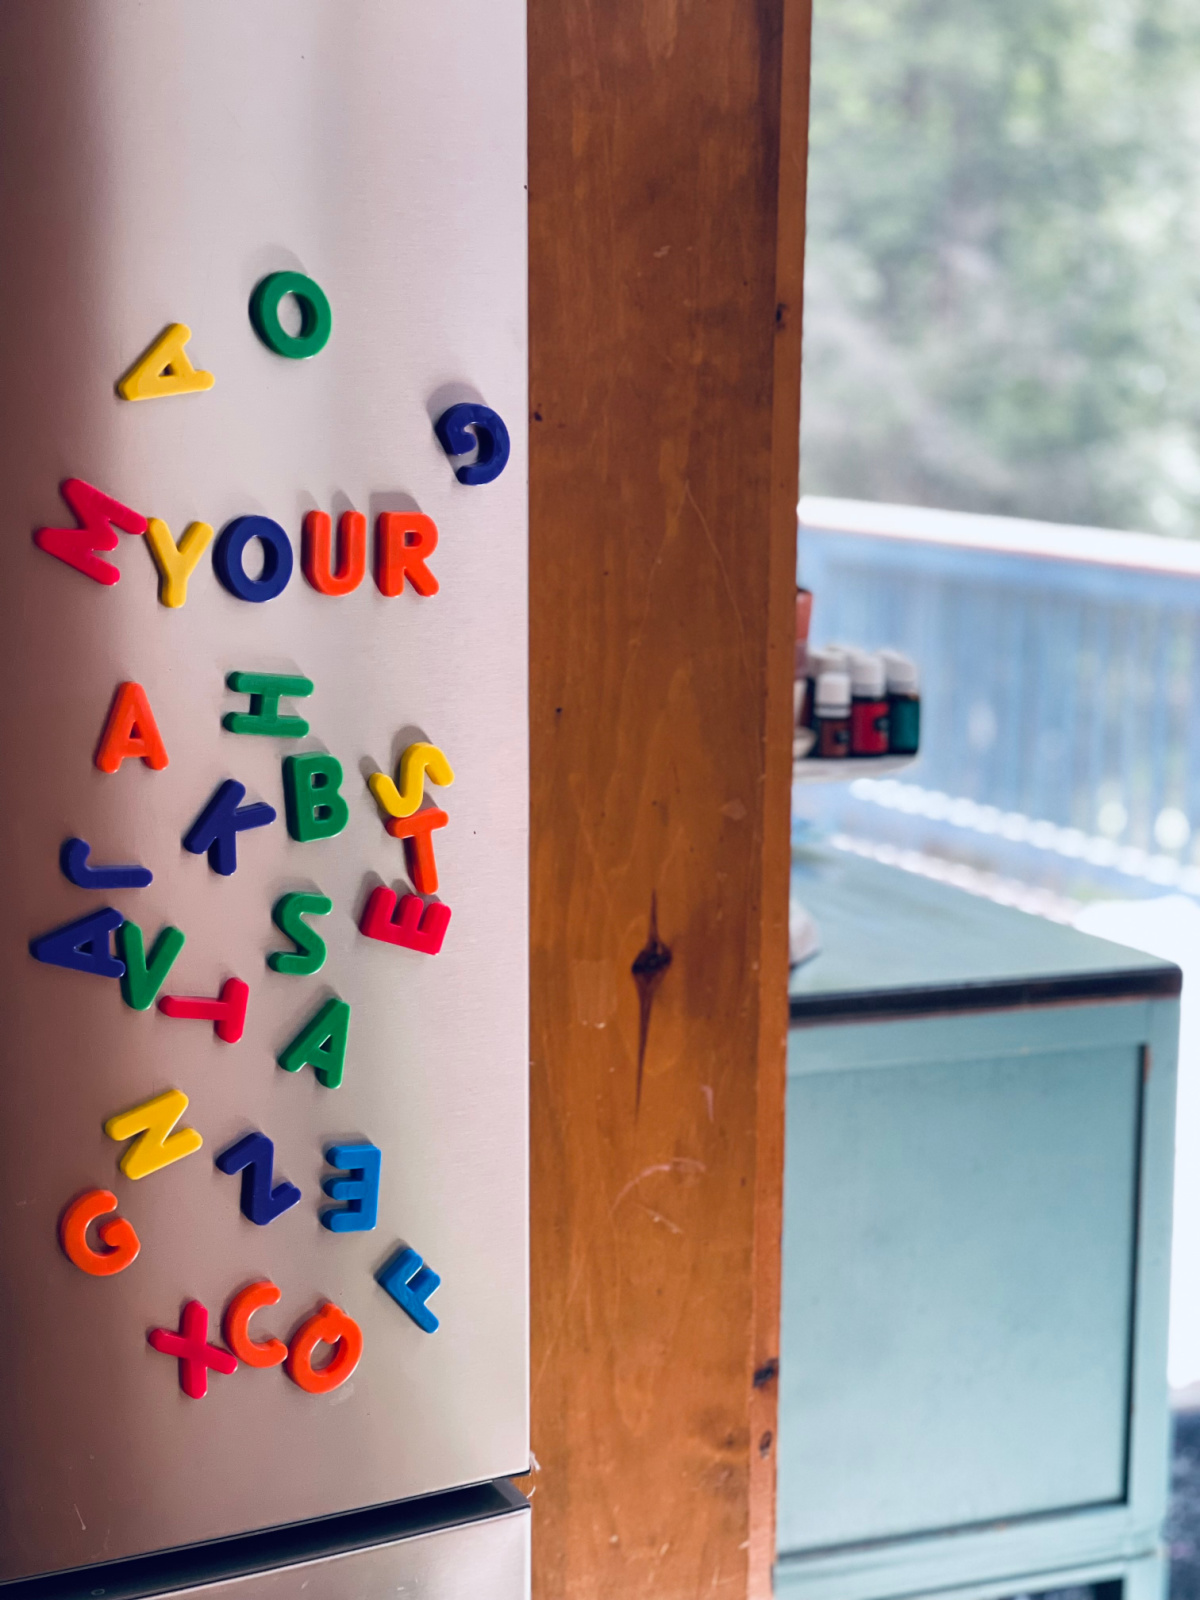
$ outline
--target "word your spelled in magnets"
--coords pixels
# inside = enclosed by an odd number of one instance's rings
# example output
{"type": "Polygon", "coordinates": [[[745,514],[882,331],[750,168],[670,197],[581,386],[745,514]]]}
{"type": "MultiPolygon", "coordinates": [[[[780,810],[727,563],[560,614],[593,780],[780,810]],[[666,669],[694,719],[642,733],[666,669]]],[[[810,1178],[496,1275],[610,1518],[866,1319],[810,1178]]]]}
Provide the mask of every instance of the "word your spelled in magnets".
{"type": "Polygon", "coordinates": [[[104,1125],[104,1132],[116,1142],[134,1139],[119,1163],[121,1171],[132,1180],[141,1179],[199,1150],[203,1143],[200,1133],[190,1127],[173,1131],[188,1106],[188,1097],[179,1089],[171,1089],[129,1110],[109,1118],[104,1125]]]}
{"type": "MultiPolygon", "coordinates": [[[[71,479],[62,484],[62,493],[81,524],[76,529],[39,528],[33,536],[38,547],[100,583],[111,586],[120,580],[120,570],[95,552],[118,546],[113,525],[130,534],[144,534],[159,578],[159,600],[166,608],[177,609],[186,604],[189,581],[211,544],[213,570],[223,588],[240,601],[258,605],[278,598],[290,583],[295,565],[293,547],[280,522],[258,514],[236,517],[223,528],[214,545],[214,526],[200,519],[189,522],[177,544],[165,520],[146,517],[79,480],[71,479]],[[255,540],[261,545],[261,571],[253,578],[247,570],[247,549],[255,540]]],[[[440,582],[428,564],[439,545],[438,527],[432,517],[417,511],[385,511],[376,518],[374,577],[381,596],[394,599],[410,589],[421,599],[439,594],[440,582]]],[[[302,571],[312,590],[329,597],[345,596],[360,588],[366,569],[366,519],[360,512],[346,511],[339,518],[337,567],[332,569],[330,517],[312,510],[302,524],[302,571]]]]}
{"type": "Polygon", "coordinates": [[[148,887],[153,882],[153,874],[149,869],[136,865],[99,867],[89,865],[90,847],[86,841],[78,838],[68,838],[60,849],[60,868],[65,878],[77,887],[90,890],[137,889],[148,887]]]}
{"type": "Polygon", "coordinates": [[[310,976],[321,970],[326,958],[326,942],[302,920],[307,916],[324,916],[333,911],[333,900],[320,894],[293,892],[280,897],[272,909],[272,918],[276,925],[295,945],[295,951],[273,952],[267,956],[267,965],[277,973],[296,976],[310,976]]]}
{"type": "Polygon", "coordinates": [[[139,683],[126,681],[118,684],[94,759],[97,768],[107,774],[116,774],[125,759],[141,759],[150,770],[159,771],[168,767],[169,760],[145,690],[139,683]]]}
{"type": "Polygon", "coordinates": [[[417,894],[398,897],[395,892],[381,885],[374,890],[368,899],[359,926],[360,932],[368,938],[434,956],[440,952],[451,917],[450,907],[436,902],[426,903],[417,894]]]}
{"type": "Polygon", "coordinates": [[[211,869],[219,875],[230,877],[237,869],[237,833],[266,826],[274,822],[277,814],[274,808],[263,802],[241,805],[246,793],[245,785],[231,779],[221,784],[183,838],[184,848],[196,855],[207,853],[211,869]]]}
{"type": "Polygon", "coordinates": [[[250,987],[241,979],[232,976],[224,982],[218,997],[163,996],[158,1001],[158,1009],[164,1015],[176,1019],[212,1021],[215,1035],[224,1043],[232,1045],[239,1042],[243,1034],[250,987]]]}
{"type": "MultiPolygon", "coordinates": [[[[238,517],[223,530],[214,549],[213,565],[220,582],[233,596],[251,603],[264,603],[281,595],[293,575],[294,557],[286,532],[278,522],[262,516],[238,517]],[[263,546],[263,566],[258,578],[249,578],[244,563],[246,547],[256,538],[263,546]]],[[[374,574],[378,591],[388,599],[403,594],[407,586],[424,599],[439,593],[439,581],[427,563],[438,547],[438,529],[432,517],[416,511],[381,512],[376,521],[374,574]]],[[[344,512],[339,520],[338,567],[331,571],[330,519],[324,512],[308,512],[302,530],[302,572],[314,591],[330,597],[349,594],[359,587],[365,572],[366,521],[360,512],[344,512]]]]}
{"type": "Polygon", "coordinates": [[[34,533],[34,545],[100,584],[110,586],[118,583],[121,573],[115,565],[102,559],[96,552],[114,550],[119,543],[115,528],[132,535],[145,534],[147,527],[147,518],[80,479],[71,478],[61,484],[60,491],[78,524],[76,528],[40,527],[34,533]]]}
{"type": "Polygon", "coordinates": [[[195,369],[184,348],[191,337],[191,331],[185,324],[173,323],[166,328],[120,380],[115,388],[122,399],[135,401],[207,391],[213,387],[215,380],[212,373],[195,369]]]}
{"type": "Polygon", "coordinates": [[[433,427],[445,454],[452,458],[465,456],[478,446],[478,453],[474,462],[457,466],[456,475],[460,483],[473,486],[489,483],[498,477],[508,462],[511,448],[507,427],[495,411],[481,404],[459,403],[442,413],[433,427]]]}
{"type": "Polygon", "coordinates": [[[389,1295],[424,1332],[433,1334],[439,1326],[439,1320],[425,1304],[441,1283],[441,1277],[425,1265],[420,1255],[412,1248],[404,1248],[393,1259],[377,1272],[376,1279],[389,1295]]]}
{"type": "Polygon", "coordinates": [[[231,1176],[241,1172],[242,1178],[240,1206],[244,1216],[257,1226],[264,1226],[297,1204],[302,1197],[300,1189],[290,1182],[282,1181],[273,1187],[274,1163],[274,1142],[261,1132],[251,1132],[215,1158],[215,1164],[222,1173],[231,1176]]]}
{"type": "Polygon", "coordinates": [[[377,1225],[382,1154],[378,1147],[368,1143],[333,1145],[326,1150],[325,1159],[328,1166],[348,1175],[323,1179],[322,1189],[331,1200],[347,1202],[340,1206],[323,1208],[319,1219],[325,1228],[335,1233],[372,1231],[377,1225]]]}
{"type": "Polygon", "coordinates": [[[156,1327],[148,1333],[147,1340],[154,1350],[178,1359],[180,1387],[189,1398],[200,1399],[207,1394],[207,1372],[211,1370],[230,1376],[237,1370],[238,1360],[227,1351],[208,1343],[208,1311],[200,1302],[191,1299],[183,1307],[178,1332],[156,1327]]]}
{"type": "Polygon", "coordinates": [[[59,1237],[62,1250],[71,1262],[89,1276],[106,1277],[122,1272],[134,1262],[141,1248],[138,1236],[131,1223],[123,1217],[111,1217],[97,1226],[97,1235],[104,1249],[98,1250],[89,1244],[86,1233],[91,1223],[117,1210],[117,1197],[106,1189],[93,1189],[81,1195],[68,1206],[60,1218],[59,1237]]]}

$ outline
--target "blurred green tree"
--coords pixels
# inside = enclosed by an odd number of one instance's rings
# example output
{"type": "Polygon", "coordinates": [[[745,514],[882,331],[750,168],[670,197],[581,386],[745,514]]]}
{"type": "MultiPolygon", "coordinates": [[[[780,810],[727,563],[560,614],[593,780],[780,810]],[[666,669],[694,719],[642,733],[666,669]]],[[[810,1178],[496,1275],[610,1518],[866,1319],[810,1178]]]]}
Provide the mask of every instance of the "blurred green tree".
{"type": "Polygon", "coordinates": [[[1193,0],[816,0],[801,475],[804,492],[893,501],[1200,536],[1200,6],[1193,0]]]}

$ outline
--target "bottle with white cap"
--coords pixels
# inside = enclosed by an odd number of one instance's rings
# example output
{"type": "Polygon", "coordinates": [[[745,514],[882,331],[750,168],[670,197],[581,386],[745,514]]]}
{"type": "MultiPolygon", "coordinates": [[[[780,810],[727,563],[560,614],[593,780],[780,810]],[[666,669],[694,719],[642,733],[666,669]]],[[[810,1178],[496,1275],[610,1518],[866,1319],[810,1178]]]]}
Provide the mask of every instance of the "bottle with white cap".
{"type": "Polygon", "coordinates": [[[806,699],[805,725],[815,725],[815,712],[816,686],[822,671],[847,671],[847,651],[838,646],[825,646],[819,649],[809,649],[807,657],[807,677],[808,691],[806,699]]]}
{"type": "Polygon", "coordinates": [[[849,755],[851,740],[851,682],[848,673],[838,670],[823,670],[817,678],[814,711],[814,726],[817,733],[816,756],[826,758],[842,758],[849,755]]]}
{"type": "Polygon", "coordinates": [[[911,658],[897,651],[888,649],[881,652],[886,668],[886,683],[889,705],[890,749],[893,754],[915,755],[918,751],[920,734],[920,703],[918,670],[911,658]]]}
{"type": "Polygon", "coordinates": [[[850,656],[849,661],[852,696],[851,721],[851,754],[856,757],[873,757],[886,754],[889,749],[889,704],[886,687],[886,669],[882,655],[855,650],[850,656]]]}

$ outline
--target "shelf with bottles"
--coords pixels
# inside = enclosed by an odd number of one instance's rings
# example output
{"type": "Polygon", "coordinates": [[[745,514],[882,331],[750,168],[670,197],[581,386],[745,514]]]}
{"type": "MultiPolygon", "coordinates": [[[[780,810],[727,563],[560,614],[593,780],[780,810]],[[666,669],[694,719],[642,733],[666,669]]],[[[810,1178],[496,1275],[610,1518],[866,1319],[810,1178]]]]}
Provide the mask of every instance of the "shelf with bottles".
{"type": "Polygon", "coordinates": [[[793,772],[795,782],[846,781],[870,771],[873,776],[893,772],[911,763],[918,753],[920,729],[919,675],[915,663],[896,649],[870,651],[851,645],[833,645],[810,650],[807,636],[813,596],[807,591],[797,590],[793,744],[793,772]]]}
{"type": "Polygon", "coordinates": [[[813,756],[801,757],[793,752],[793,784],[847,782],[862,777],[879,777],[890,776],[911,765],[917,758],[913,755],[902,755],[861,758],[822,758],[813,756]]]}

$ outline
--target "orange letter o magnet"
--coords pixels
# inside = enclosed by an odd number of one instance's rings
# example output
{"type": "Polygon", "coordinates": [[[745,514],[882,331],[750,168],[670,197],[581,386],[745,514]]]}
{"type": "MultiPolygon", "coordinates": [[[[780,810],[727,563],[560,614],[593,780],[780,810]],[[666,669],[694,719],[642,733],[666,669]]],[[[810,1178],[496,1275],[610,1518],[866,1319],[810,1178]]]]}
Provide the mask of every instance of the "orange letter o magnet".
{"type": "Polygon", "coordinates": [[[296,1333],[289,1347],[285,1372],[304,1391],[311,1394],[325,1394],[337,1388],[351,1376],[362,1354],[363,1336],[357,1323],[334,1304],[326,1302],[296,1333]],[[317,1347],[321,1342],[336,1346],[331,1359],[321,1368],[313,1368],[312,1359],[317,1347]]]}

